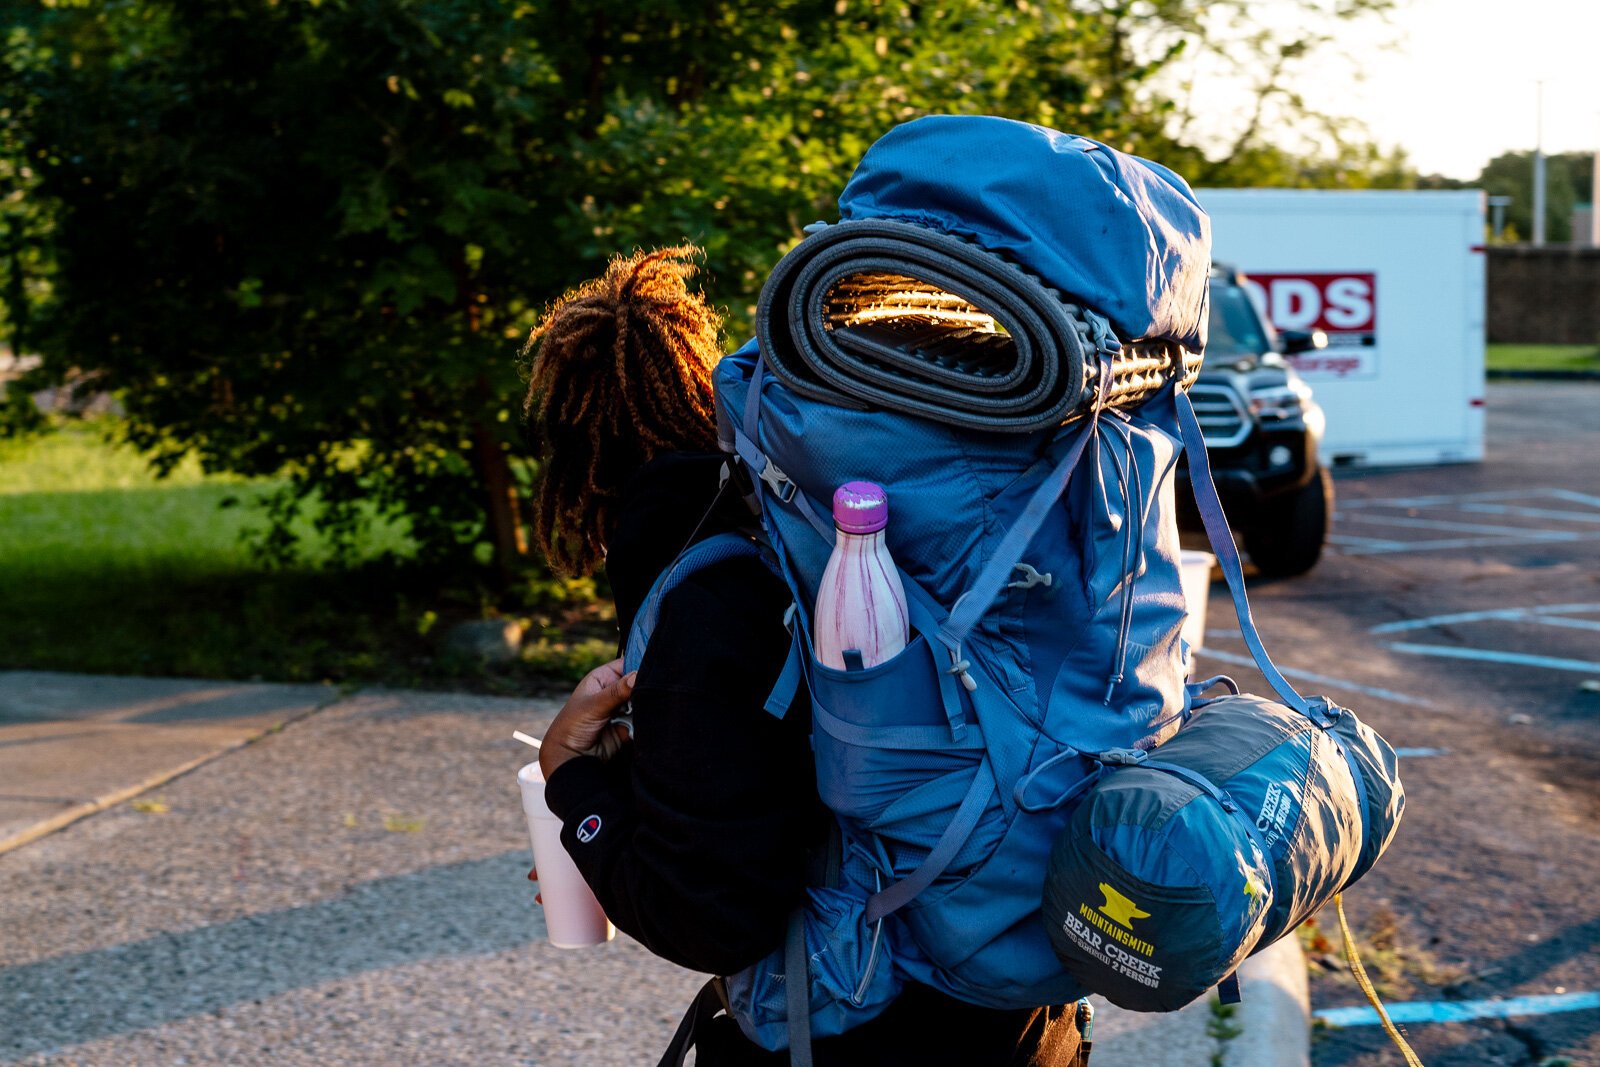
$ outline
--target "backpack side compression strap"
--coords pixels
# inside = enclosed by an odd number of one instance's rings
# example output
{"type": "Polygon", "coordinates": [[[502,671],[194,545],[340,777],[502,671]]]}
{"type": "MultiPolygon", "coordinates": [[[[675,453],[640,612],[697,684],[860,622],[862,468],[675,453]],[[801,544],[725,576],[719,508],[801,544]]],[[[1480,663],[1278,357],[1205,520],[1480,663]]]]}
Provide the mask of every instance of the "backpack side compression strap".
{"type": "Polygon", "coordinates": [[[805,937],[805,911],[803,906],[794,911],[789,918],[786,933],[784,960],[786,1003],[790,1061],[791,1067],[812,1067],[810,1012],[810,976],[807,947],[805,937]]]}

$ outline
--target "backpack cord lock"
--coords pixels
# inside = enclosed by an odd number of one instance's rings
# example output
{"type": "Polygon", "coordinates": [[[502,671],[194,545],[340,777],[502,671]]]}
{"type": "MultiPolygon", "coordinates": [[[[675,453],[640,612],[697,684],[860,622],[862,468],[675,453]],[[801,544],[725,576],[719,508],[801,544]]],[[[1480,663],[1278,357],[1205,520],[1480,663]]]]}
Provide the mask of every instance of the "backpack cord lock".
{"type": "Polygon", "coordinates": [[[965,689],[969,692],[974,692],[977,688],[977,683],[969,674],[971,662],[961,657],[960,646],[957,645],[949,650],[952,665],[947,669],[946,673],[957,676],[965,689]]]}

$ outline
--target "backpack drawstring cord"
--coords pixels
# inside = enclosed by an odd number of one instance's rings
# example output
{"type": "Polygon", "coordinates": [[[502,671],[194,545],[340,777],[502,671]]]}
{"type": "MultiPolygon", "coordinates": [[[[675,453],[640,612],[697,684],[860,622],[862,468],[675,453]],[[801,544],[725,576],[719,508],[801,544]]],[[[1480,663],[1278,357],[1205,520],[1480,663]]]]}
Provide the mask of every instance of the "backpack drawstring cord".
{"type": "MultiPolygon", "coordinates": [[[[1102,703],[1109,706],[1116,689],[1123,682],[1126,663],[1126,643],[1131,627],[1133,587],[1133,575],[1129,570],[1129,558],[1134,549],[1133,516],[1125,514],[1121,560],[1122,570],[1119,625],[1113,659],[1113,670],[1102,703]]],[[[1129,474],[1114,451],[1111,456],[1118,486],[1125,500],[1131,499],[1129,474]]],[[[1132,565],[1137,570],[1137,555],[1132,565]]]]}
{"type": "MultiPolygon", "coordinates": [[[[1128,594],[1118,639],[1118,652],[1116,676],[1119,680],[1125,676],[1128,642],[1131,632],[1133,609],[1132,588],[1138,578],[1145,552],[1145,540],[1146,530],[1144,513],[1140,511],[1129,516],[1129,521],[1135,525],[1131,532],[1133,539],[1133,553],[1125,581],[1128,594]]],[[[1131,458],[1133,447],[1132,437],[1130,433],[1126,439],[1130,453],[1129,467],[1134,493],[1126,499],[1137,501],[1143,499],[1142,474],[1138,465],[1131,458]]]]}

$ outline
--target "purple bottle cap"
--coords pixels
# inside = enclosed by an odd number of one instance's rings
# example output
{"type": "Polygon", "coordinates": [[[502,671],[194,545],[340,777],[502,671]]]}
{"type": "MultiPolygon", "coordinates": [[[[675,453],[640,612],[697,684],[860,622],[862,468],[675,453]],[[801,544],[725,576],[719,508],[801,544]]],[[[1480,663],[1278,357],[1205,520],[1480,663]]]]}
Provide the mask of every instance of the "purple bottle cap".
{"type": "Polygon", "coordinates": [[[832,511],[836,527],[843,532],[855,534],[867,534],[879,531],[886,527],[888,518],[888,506],[886,490],[874,483],[865,481],[851,481],[839,487],[833,497],[832,511]]]}

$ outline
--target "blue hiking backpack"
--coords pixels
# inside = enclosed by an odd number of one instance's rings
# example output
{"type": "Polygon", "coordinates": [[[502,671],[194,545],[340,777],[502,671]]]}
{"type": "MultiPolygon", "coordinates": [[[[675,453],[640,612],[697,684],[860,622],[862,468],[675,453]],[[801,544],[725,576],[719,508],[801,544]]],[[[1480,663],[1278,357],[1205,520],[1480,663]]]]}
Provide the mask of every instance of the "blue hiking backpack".
{"type": "Polygon", "coordinates": [[[714,374],[720,437],[761,520],[760,537],[725,534],[697,543],[658,579],[626,640],[625,671],[644,657],[660,602],[688,573],[734,555],[762,558],[793,590],[792,649],[766,710],[782,716],[803,687],[809,700],[819,795],[838,820],[838,846],[771,957],[704,990],[662,1063],[682,1063],[698,1022],[725,1008],[753,1041],[807,1065],[811,1037],[840,1033],[882,1011],[911,979],[977,1005],[1006,1009],[1064,1004],[1089,994],[1085,968],[1065,965],[1042,898],[1052,850],[1086,792],[1128,753],[1148,754],[1180,730],[1204,685],[1187,685],[1173,473],[1182,451],[1256,661],[1287,704],[1309,718],[1338,719],[1328,704],[1302,699],[1265,657],[1243,598],[1242,570],[1210,483],[1202,437],[1184,391],[1197,373],[1208,308],[1209,226],[1186,184],[1168,170],[1083,138],[997,118],[933,116],[896,128],[869,149],[840,198],[840,222],[816,226],[773,272],[761,294],[756,339],[724,359],[714,374]],[[827,507],[836,486],[858,478],[884,485],[892,503],[887,538],[907,592],[912,638],[899,656],[867,670],[831,670],[813,658],[810,613],[835,535],[827,507]]]}

